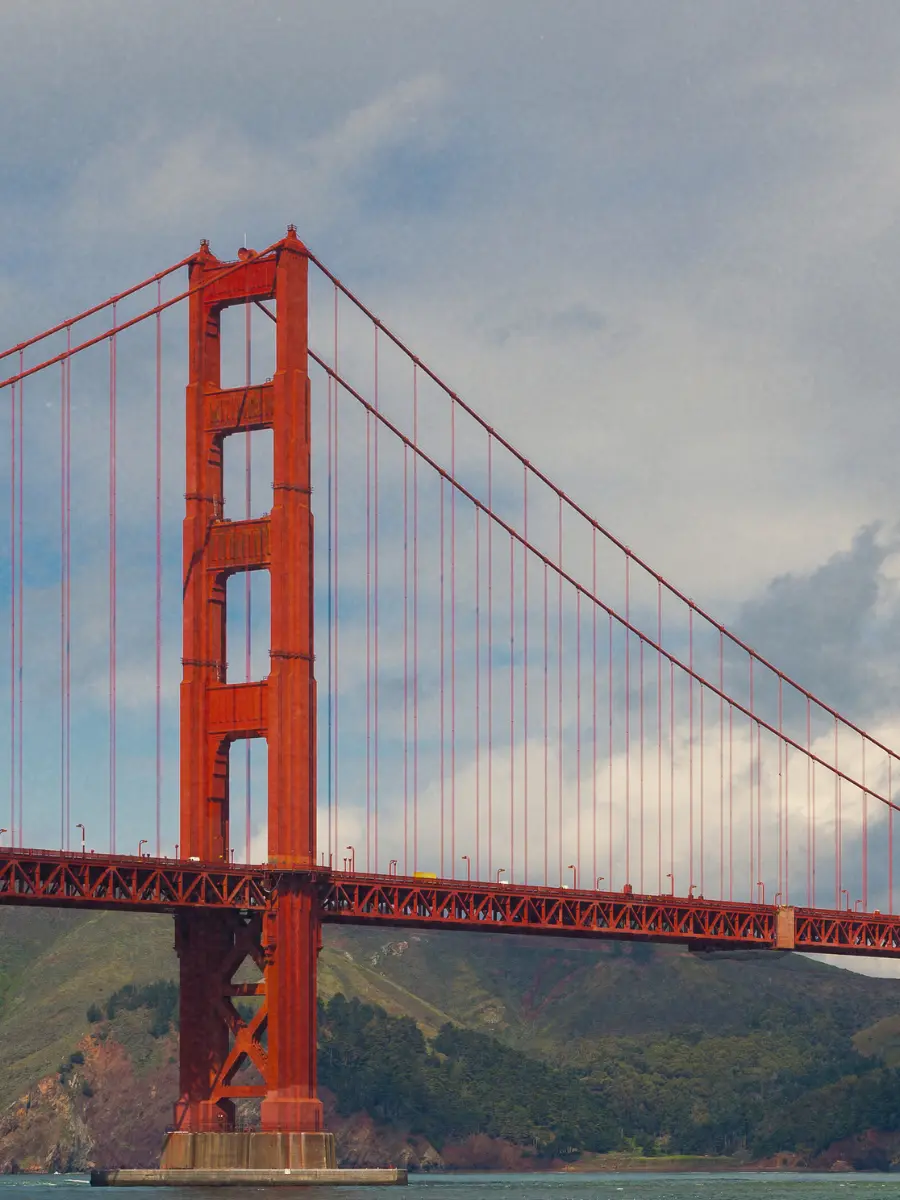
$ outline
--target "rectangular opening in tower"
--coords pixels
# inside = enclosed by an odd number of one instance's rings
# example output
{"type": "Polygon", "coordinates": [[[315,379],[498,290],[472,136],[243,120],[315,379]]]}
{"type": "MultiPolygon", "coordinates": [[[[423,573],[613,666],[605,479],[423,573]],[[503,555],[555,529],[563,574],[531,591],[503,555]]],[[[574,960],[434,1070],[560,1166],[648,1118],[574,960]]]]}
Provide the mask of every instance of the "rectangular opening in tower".
{"type": "MultiPolygon", "coordinates": [[[[276,325],[265,312],[255,305],[236,304],[223,310],[220,315],[221,343],[221,386],[225,388],[238,387],[248,383],[263,384],[273,376],[276,362],[275,343],[276,325]]],[[[274,299],[265,302],[266,309],[274,315],[276,306],[274,299]]]]}
{"type": "Polygon", "coordinates": [[[270,616],[270,576],[267,569],[236,573],[228,577],[226,588],[227,683],[239,683],[264,679],[270,672],[271,621],[270,616]]]}
{"type": "Polygon", "coordinates": [[[230,838],[234,862],[265,863],[268,857],[268,747],[265,738],[239,739],[231,743],[229,751],[229,810],[230,838]]]}
{"type": "Polygon", "coordinates": [[[274,464],[273,432],[270,428],[246,433],[237,433],[223,438],[223,474],[224,516],[229,520],[235,521],[259,517],[268,513],[272,505],[272,488],[274,464]]]}

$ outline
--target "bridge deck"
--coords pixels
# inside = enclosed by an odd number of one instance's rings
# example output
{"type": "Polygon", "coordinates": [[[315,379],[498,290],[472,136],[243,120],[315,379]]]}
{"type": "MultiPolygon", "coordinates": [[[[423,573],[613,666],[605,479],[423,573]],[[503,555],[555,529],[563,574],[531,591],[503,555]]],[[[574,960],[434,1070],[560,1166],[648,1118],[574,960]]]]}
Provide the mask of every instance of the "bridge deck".
{"type": "MultiPolygon", "coordinates": [[[[649,940],[687,944],[698,949],[774,948],[828,951],[864,955],[900,955],[900,916],[710,900],[704,898],[547,888],[523,884],[429,879],[341,872],[316,868],[298,872],[316,885],[320,896],[322,921],[353,924],[649,940]]],[[[214,864],[192,861],[0,848],[0,903],[172,912],[192,907],[261,911],[268,906],[283,870],[270,865],[214,864]]]]}

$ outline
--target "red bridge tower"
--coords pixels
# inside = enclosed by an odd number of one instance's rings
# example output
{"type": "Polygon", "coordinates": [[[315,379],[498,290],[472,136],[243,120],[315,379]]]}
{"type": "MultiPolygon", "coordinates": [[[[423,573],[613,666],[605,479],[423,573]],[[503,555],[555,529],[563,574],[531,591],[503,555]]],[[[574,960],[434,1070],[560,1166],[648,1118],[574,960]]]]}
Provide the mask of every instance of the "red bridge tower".
{"type": "MultiPolygon", "coordinates": [[[[220,912],[182,912],[175,918],[181,989],[180,1095],[175,1112],[176,1129],[191,1136],[170,1138],[163,1159],[165,1166],[333,1166],[332,1140],[322,1133],[322,1106],[316,1095],[316,965],[321,936],[312,870],[316,862],[316,697],[313,664],[313,520],[310,503],[310,404],[308,366],[308,259],[293,225],[275,251],[234,266],[217,261],[205,243],[191,266],[190,369],[187,397],[186,511],[183,540],[183,681],[181,687],[181,855],[210,862],[229,861],[229,750],[235,740],[264,737],[268,743],[268,858],[275,868],[285,868],[264,917],[220,912]],[[257,682],[230,683],[227,678],[226,583],[230,574],[268,569],[271,583],[270,673],[257,682]],[[223,390],[220,377],[220,317],[228,305],[274,300],[277,311],[276,368],[271,382],[223,390]],[[223,442],[229,434],[271,428],[274,434],[273,502],[269,515],[253,520],[226,520],[223,493],[223,442]],[[212,1142],[200,1135],[233,1131],[235,1098],[259,1096],[262,1134],[306,1134],[302,1139],[252,1138],[265,1153],[248,1162],[246,1147],[213,1164],[202,1147],[212,1142]],[[236,983],[234,975],[248,957],[258,965],[262,982],[236,983]],[[235,1084],[234,1077],[247,1060],[256,1066],[263,1084],[235,1084]],[[240,996],[260,996],[259,1009],[246,1021],[233,1003],[240,996]]],[[[212,1139],[218,1144],[247,1139],[212,1139]]]]}

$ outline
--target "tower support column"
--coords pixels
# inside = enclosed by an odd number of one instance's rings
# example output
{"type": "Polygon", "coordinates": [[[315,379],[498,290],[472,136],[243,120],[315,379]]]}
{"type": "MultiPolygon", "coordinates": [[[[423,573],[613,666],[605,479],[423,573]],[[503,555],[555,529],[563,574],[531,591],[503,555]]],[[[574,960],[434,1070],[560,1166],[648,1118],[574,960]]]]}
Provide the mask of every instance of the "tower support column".
{"type": "Polygon", "coordinates": [[[205,244],[191,266],[190,371],[187,393],[186,500],[183,546],[183,679],[181,691],[181,846],[184,856],[225,863],[230,859],[229,752],[235,740],[263,736],[268,742],[268,857],[276,876],[271,908],[257,928],[245,923],[233,928],[232,914],[211,912],[177,918],[182,995],[181,1094],[175,1112],[177,1129],[206,1134],[234,1129],[234,1100],[259,1096],[263,1134],[321,1135],[324,1117],[316,1092],[316,964],[320,940],[314,872],[316,864],[316,697],[313,625],[313,520],[311,506],[310,392],[308,370],[308,256],[293,227],[273,251],[259,257],[244,251],[238,263],[220,263],[205,244]],[[233,683],[228,680],[226,588],[229,575],[250,570],[270,571],[270,670],[262,680],[233,683]],[[221,312],[227,306],[274,300],[277,324],[275,370],[271,381],[238,388],[221,387],[221,312]],[[223,492],[223,443],[231,434],[271,428],[273,436],[273,496],[269,514],[249,520],[228,520],[223,492]],[[263,979],[251,992],[260,999],[255,1015],[247,1020],[231,997],[251,994],[233,978],[247,955],[257,960],[263,979]],[[249,1060],[263,1082],[250,1082],[240,1071],[249,1060]]]}

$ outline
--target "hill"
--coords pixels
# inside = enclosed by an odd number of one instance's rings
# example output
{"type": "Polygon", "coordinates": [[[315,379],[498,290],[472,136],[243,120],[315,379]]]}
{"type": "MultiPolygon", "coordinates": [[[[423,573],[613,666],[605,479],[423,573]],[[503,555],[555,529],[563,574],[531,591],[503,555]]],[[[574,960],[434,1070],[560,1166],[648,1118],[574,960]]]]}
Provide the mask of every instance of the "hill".
{"type": "MultiPolygon", "coordinates": [[[[323,1006],[322,1081],[329,1091],[330,1117],[350,1158],[414,1156],[461,1165],[459,1145],[491,1135],[471,1165],[513,1160],[524,1151],[544,1156],[614,1149],[654,1156],[670,1153],[756,1157],[788,1152],[805,1161],[826,1161],[832,1143],[899,1126],[890,1097],[900,1094],[896,1063],[900,1008],[895,982],[856,975],[796,956],[769,953],[695,954],[678,948],[457,933],[392,935],[390,931],[328,927],[320,963],[320,996],[323,1006]],[[487,1083],[501,1077],[528,1081],[524,1110],[487,1083]],[[566,1111],[582,1113],[574,1127],[563,1119],[566,1111]],[[391,1046],[391,1055],[375,1055],[373,1045],[391,1046]],[[498,1140],[516,1151],[498,1153],[498,1140]]],[[[143,1097],[145,1144],[133,1146],[135,1157],[152,1155],[175,1093],[175,1031],[158,997],[175,995],[162,985],[178,975],[170,918],[0,908],[0,1112],[43,1085],[42,1102],[25,1106],[33,1126],[37,1109],[53,1111],[41,1135],[27,1135],[38,1159],[57,1134],[71,1149],[76,1125],[96,1152],[103,1109],[112,1154],[128,1136],[116,1117],[143,1097]],[[127,984],[153,999],[108,1008],[110,999],[127,984]]],[[[22,1116],[8,1124],[7,1140],[24,1137],[22,1116]]],[[[874,1154],[850,1147],[839,1152],[863,1163],[874,1154]]]]}

